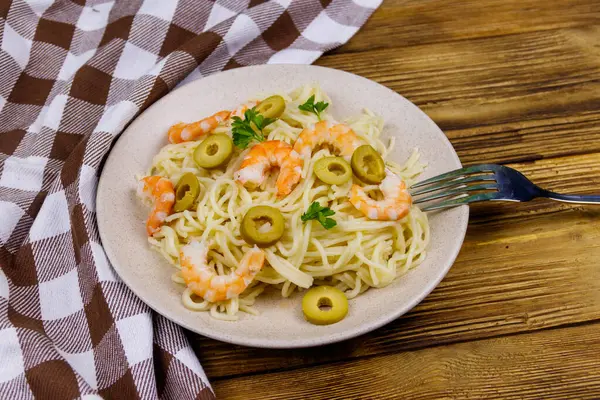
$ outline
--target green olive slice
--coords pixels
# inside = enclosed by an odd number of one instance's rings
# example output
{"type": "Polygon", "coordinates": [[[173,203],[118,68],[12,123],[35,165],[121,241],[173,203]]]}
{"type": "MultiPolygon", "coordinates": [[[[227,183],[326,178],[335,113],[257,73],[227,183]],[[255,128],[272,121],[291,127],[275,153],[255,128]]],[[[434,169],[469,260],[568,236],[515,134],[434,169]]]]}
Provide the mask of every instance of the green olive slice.
{"type": "Polygon", "coordinates": [[[327,184],[334,185],[341,185],[348,181],[352,178],[352,170],[350,165],[344,158],[332,156],[333,157],[324,157],[315,162],[313,169],[316,176],[322,181],[327,184]]]}
{"type": "Polygon", "coordinates": [[[248,244],[255,244],[261,247],[267,247],[277,242],[282,236],[284,232],[285,224],[283,216],[278,209],[268,206],[256,206],[249,209],[243,217],[240,229],[241,236],[248,244]]]}
{"type": "Polygon", "coordinates": [[[302,300],[302,309],[306,320],[315,325],[326,325],[335,323],[340,321],[347,315],[348,309],[348,302],[347,298],[343,292],[335,287],[327,286],[320,286],[311,288],[307,291],[302,300]]]}
{"type": "Polygon", "coordinates": [[[260,102],[255,108],[255,110],[266,118],[279,118],[283,113],[285,109],[285,101],[282,96],[276,95],[267,98],[260,102]]]}
{"type": "Polygon", "coordinates": [[[355,150],[351,159],[351,164],[353,172],[360,180],[370,184],[378,184],[382,182],[385,177],[385,165],[383,160],[379,153],[370,145],[362,145],[355,150]]]}
{"type": "Polygon", "coordinates": [[[192,173],[184,173],[179,180],[175,188],[175,203],[173,209],[176,212],[180,212],[191,208],[199,194],[200,190],[200,185],[196,176],[192,173]]]}
{"type": "Polygon", "coordinates": [[[210,169],[218,167],[227,163],[233,152],[233,143],[231,138],[225,134],[215,134],[209,136],[200,143],[196,148],[193,155],[194,160],[199,167],[207,169],[210,169]]]}

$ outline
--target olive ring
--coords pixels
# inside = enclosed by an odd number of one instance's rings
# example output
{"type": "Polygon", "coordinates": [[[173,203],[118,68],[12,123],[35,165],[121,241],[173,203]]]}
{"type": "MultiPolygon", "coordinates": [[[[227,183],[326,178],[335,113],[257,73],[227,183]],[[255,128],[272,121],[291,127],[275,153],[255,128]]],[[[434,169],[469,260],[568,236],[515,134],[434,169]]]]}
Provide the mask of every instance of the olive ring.
{"type": "Polygon", "coordinates": [[[175,187],[175,203],[172,209],[176,212],[181,212],[185,210],[190,209],[198,196],[200,192],[200,185],[196,176],[193,173],[189,172],[182,175],[175,187]]]}
{"type": "Polygon", "coordinates": [[[382,182],[385,177],[385,165],[383,160],[379,153],[370,145],[362,145],[355,150],[351,159],[351,164],[354,174],[362,181],[371,184],[378,184],[382,182]]]}
{"type": "Polygon", "coordinates": [[[199,167],[206,169],[210,169],[218,167],[227,163],[233,152],[233,143],[231,138],[225,134],[215,134],[209,136],[200,143],[196,148],[193,155],[194,160],[199,167]]]}
{"type": "Polygon", "coordinates": [[[307,291],[302,300],[302,307],[305,318],[311,323],[318,325],[326,325],[335,323],[340,321],[347,315],[348,309],[348,301],[346,295],[340,290],[331,286],[316,286],[307,291]]]}
{"type": "Polygon", "coordinates": [[[262,101],[255,107],[255,111],[262,115],[263,117],[268,118],[278,118],[282,115],[285,110],[285,101],[282,96],[276,95],[267,98],[262,101]]]}
{"type": "Polygon", "coordinates": [[[283,216],[279,210],[273,207],[267,206],[256,206],[249,209],[243,217],[240,228],[240,234],[245,241],[250,244],[255,244],[261,247],[267,247],[278,241],[283,235],[285,227],[285,222],[283,216]]]}
{"type": "Polygon", "coordinates": [[[316,176],[322,181],[327,184],[336,185],[342,185],[352,178],[352,170],[350,164],[344,159],[340,157],[324,157],[315,162],[313,169],[316,176]]]}

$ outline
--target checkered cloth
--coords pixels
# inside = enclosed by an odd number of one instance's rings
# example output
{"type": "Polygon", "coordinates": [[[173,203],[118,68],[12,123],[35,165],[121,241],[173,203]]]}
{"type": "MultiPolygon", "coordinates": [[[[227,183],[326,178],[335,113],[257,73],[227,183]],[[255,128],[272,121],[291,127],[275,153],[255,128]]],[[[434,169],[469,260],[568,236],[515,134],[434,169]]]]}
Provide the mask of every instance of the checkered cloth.
{"type": "Polygon", "coordinates": [[[200,364],[179,327],[157,315],[131,293],[114,273],[100,244],[94,213],[95,188],[103,159],[123,127],[150,104],[179,84],[232,67],[264,63],[311,63],[325,51],[348,41],[382,0],[278,0],[274,1],[198,0],[61,0],[4,0],[0,5],[0,399],[101,397],[110,398],[215,398],[200,364]]]}

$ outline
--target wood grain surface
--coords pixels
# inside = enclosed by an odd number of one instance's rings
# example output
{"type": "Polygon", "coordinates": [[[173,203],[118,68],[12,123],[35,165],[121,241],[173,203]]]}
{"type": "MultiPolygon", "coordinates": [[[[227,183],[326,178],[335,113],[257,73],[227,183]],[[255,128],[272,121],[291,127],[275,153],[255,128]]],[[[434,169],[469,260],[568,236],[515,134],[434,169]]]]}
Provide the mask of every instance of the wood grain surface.
{"type": "Polygon", "coordinates": [[[600,391],[600,358],[597,353],[600,342],[600,323],[543,332],[470,342],[366,358],[351,362],[332,363],[315,368],[305,368],[293,371],[235,378],[214,383],[217,393],[229,399],[328,399],[465,399],[483,398],[546,400],[553,399],[597,399],[600,391]],[[279,388],[285,392],[277,393],[273,388],[279,388]]]}
{"type": "MultiPolygon", "coordinates": [[[[497,203],[472,206],[468,234],[457,261],[441,284],[411,312],[374,332],[349,341],[314,349],[266,350],[235,346],[190,334],[190,339],[220,399],[600,399],[600,207],[564,204],[541,200],[523,204],[497,203]]],[[[421,107],[447,134],[464,164],[494,162],[514,166],[544,188],[566,193],[600,193],[600,0],[387,0],[349,43],[318,60],[317,64],[353,72],[388,86],[421,107]]]]}

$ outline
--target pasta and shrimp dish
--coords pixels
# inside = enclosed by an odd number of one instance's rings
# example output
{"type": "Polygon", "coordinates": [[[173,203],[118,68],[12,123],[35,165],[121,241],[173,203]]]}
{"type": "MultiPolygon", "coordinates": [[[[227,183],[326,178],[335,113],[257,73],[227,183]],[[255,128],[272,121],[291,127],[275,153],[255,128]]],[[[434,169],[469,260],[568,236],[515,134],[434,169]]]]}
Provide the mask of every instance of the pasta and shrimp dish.
{"type": "Polygon", "coordinates": [[[224,110],[194,122],[181,122],[171,126],[166,135],[169,142],[156,154],[146,176],[139,177],[139,195],[151,207],[146,225],[149,244],[175,267],[172,280],[182,286],[182,303],[189,310],[209,312],[211,316],[224,320],[238,320],[240,313],[259,314],[256,298],[267,290],[274,290],[286,297],[303,291],[302,309],[307,320],[315,324],[329,324],[342,320],[348,311],[348,301],[372,288],[382,288],[424,260],[430,235],[427,216],[412,203],[408,188],[424,168],[416,149],[402,166],[387,158],[395,144],[394,136],[385,144],[381,137],[384,121],[370,110],[339,122],[329,113],[331,100],[317,85],[305,85],[291,92],[258,96],[230,111],[224,110]]]}

